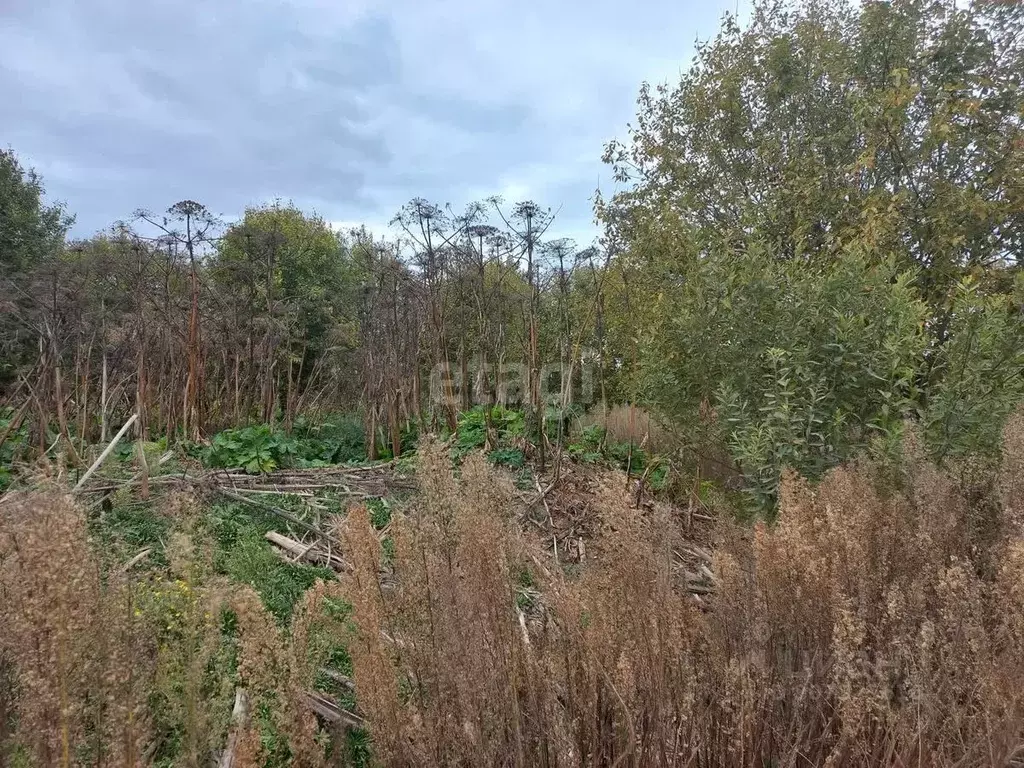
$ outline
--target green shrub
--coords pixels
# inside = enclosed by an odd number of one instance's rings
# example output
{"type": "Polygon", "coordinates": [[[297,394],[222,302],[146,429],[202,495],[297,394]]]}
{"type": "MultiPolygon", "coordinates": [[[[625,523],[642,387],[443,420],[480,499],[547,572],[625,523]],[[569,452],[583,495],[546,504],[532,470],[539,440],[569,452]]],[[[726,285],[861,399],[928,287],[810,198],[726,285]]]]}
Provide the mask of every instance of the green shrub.
{"type": "Polygon", "coordinates": [[[264,424],[225,430],[215,435],[203,458],[208,466],[222,468],[241,468],[250,473],[266,473],[283,466],[291,466],[297,457],[297,445],[295,440],[274,429],[269,425],[264,424]]]}
{"type": "Polygon", "coordinates": [[[366,450],[364,429],[360,419],[353,415],[339,414],[329,417],[321,423],[312,423],[302,415],[296,420],[293,430],[293,436],[297,441],[301,459],[306,462],[322,461],[326,464],[333,464],[362,461],[366,459],[366,450]]]}
{"type": "Polygon", "coordinates": [[[304,417],[297,418],[292,434],[288,435],[278,428],[265,424],[225,430],[213,436],[209,446],[199,451],[199,456],[207,466],[222,468],[241,468],[250,473],[266,473],[278,468],[324,466],[366,460],[364,430],[359,420],[351,416],[335,416],[322,423],[312,424],[304,417]]]}
{"type": "Polygon", "coordinates": [[[1009,416],[1024,397],[1024,323],[1020,308],[1024,295],[1024,280],[1018,276],[1016,295],[985,295],[976,281],[967,278],[958,285],[952,304],[947,338],[934,355],[934,363],[931,367],[931,384],[922,418],[928,447],[935,459],[977,453],[993,456],[999,453],[1003,428],[1009,416]]]}
{"type": "Polygon", "coordinates": [[[371,520],[373,527],[378,530],[385,528],[390,522],[392,518],[391,506],[385,498],[370,498],[365,501],[366,506],[370,512],[371,520]]]}
{"type": "Polygon", "coordinates": [[[695,262],[653,342],[643,347],[644,377],[637,382],[664,412],[675,415],[684,429],[700,427],[695,422],[703,401],[713,404],[728,447],[743,470],[751,495],[760,508],[773,506],[781,468],[788,465],[812,478],[864,448],[878,437],[897,438],[904,418],[914,413],[919,372],[927,342],[925,327],[927,310],[914,285],[915,273],[900,269],[892,260],[874,263],[854,252],[825,265],[779,260],[767,245],[763,251],[717,252],[695,262]]]}
{"type": "Polygon", "coordinates": [[[522,450],[513,448],[499,448],[489,453],[487,457],[493,464],[518,469],[524,467],[525,463],[525,455],[522,450]]]}
{"type": "MultiPolygon", "coordinates": [[[[485,446],[487,439],[488,411],[481,405],[459,414],[456,440],[453,450],[453,457],[458,460],[470,452],[485,446]]],[[[521,411],[506,409],[500,406],[494,406],[490,411],[490,422],[499,443],[523,435],[525,427],[524,415],[521,411]]]]}

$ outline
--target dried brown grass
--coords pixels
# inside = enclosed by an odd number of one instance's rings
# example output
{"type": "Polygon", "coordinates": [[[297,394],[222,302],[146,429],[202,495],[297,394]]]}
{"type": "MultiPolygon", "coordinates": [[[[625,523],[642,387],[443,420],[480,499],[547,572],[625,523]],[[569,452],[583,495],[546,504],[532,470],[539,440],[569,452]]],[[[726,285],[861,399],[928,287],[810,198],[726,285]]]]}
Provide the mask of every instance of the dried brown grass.
{"type": "Polygon", "coordinates": [[[748,766],[875,765],[980,766],[1012,764],[1024,743],[1024,542],[1020,525],[1024,420],[1008,426],[1002,474],[983,529],[956,484],[917,455],[911,440],[902,474],[880,487],[881,474],[868,465],[839,468],[815,488],[794,475],[785,477],[778,525],[725,535],[712,563],[718,586],[703,606],[683,590],[674,557],[676,526],[663,509],[636,510],[613,483],[599,496],[602,527],[597,557],[574,579],[547,565],[518,535],[509,491],[493,471],[473,459],[456,479],[442,450],[427,446],[421,461],[422,498],[409,516],[395,521],[397,589],[381,587],[381,548],[364,510],[351,514],[344,531],[353,569],[346,582],[360,632],[352,652],[358,700],[370,724],[377,756],[384,765],[655,765],[748,766]],[[528,619],[517,604],[515,574],[530,567],[543,592],[543,606],[528,619]]]}
{"type": "MultiPolygon", "coordinates": [[[[143,765],[150,760],[151,718],[147,704],[162,687],[183,691],[183,761],[205,764],[225,740],[223,715],[203,709],[215,643],[208,613],[222,602],[236,611],[239,630],[238,682],[285,742],[293,765],[325,765],[325,736],[306,696],[338,638],[345,638],[351,655],[358,707],[370,730],[375,758],[380,765],[651,766],[1003,766],[1019,764],[1024,749],[1024,416],[1007,426],[1001,469],[960,468],[951,478],[925,461],[911,438],[898,472],[861,464],[836,469],[815,487],[792,474],[784,477],[777,525],[749,528],[723,524],[712,560],[715,590],[701,602],[688,592],[678,553],[687,546],[673,511],[657,504],[636,508],[613,477],[592,495],[601,522],[582,570],[569,576],[522,532],[516,497],[507,479],[476,456],[455,471],[443,446],[423,445],[419,466],[420,495],[390,526],[395,555],[387,558],[367,510],[359,507],[337,523],[349,569],[340,583],[319,583],[307,593],[284,633],[250,589],[205,586],[203,600],[181,597],[203,583],[194,548],[183,535],[169,543],[181,624],[173,655],[134,610],[139,586],[101,572],[79,509],[57,490],[6,499],[0,507],[0,672],[10,682],[0,694],[0,734],[38,765],[143,765]],[[330,607],[336,599],[352,603],[351,625],[330,607]]],[[[252,718],[239,724],[235,765],[261,765],[269,758],[252,718]]]]}
{"type": "Polygon", "coordinates": [[[406,765],[451,764],[471,755],[480,765],[499,762],[507,755],[516,755],[521,763],[531,751],[520,691],[528,691],[529,672],[516,612],[511,609],[513,597],[508,561],[515,549],[510,516],[513,495],[508,483],[494,474],[479,456],[468,459],[461,472],[465,494],[453,477],[446,452],[438,446],[426,446],[420,458],[421,497],[413,515],[393,522],[397,587],[386,591],[380,585],[381,549],[365,509],[351,511],[343,531],[347,554],[353,567],[345,582],[359,631],[351,647],[357,695],[361,708],[374,725],[373,737],[378,756],[386,763],[406,765]]]}
{"type": "Polygon", "coordinates": [[[7,498],[0,509],[0,656],[7,660],[9,677],[15,680],[17,696],[10,700],[7,730],[36,765],[68,766],[80,764],[86,754],[91,765],[143,765],[149,737],[145,698],[152,684],[153,643],[136,615],[133,590],[121,578],[102,579],[98,561],[88,545],[83,516],[68,498],[57,491],[7,498]]]}
{"type": "MultiPolygon", "coordinates": [[[[58,487],[5,497],[0,507],[0,670],[4,684],[0,694],[0,766],[12,762],[42,766],[146,766],[172,749],[177,765],[207,765],[224,746],[234,684],[225,674],[230,664],[219,624],[227,590],[214,578],[189,537],[190,515],[176,515],[182,526],[167,539],[168,571],[137,574],[116,565],[105,571],[79,506],[58,487]]],[[[174,497],[168,502],[167,513],[181,513],[192,502],[174,497]]],[[[256,640],[242,637],[246,650],[256,640]]]]}
{"type": "MultiPolygon", "coordinates": [[[[291,642],[277,625],[254,591],[243,586],[232,601],[237,615],[242,643],[239,661],[239,678],[256,704],[265,704],[272,717],[276,730],[287,742],[293,764],[314,768],[325,764],[323,747],[317,742],[318,726],[315,715],[304,699],[305,692],[312,689],[313,670],[308,661],[309,626],[325,594],[326,586],[321,581],[309,591],[298,609],[291,642]]],[[[267,756],[262,753],[254,724],[249,724],[249,737],[244,739],[247,755],[237,763],[243,767],[262,765],[267,756]]]]}

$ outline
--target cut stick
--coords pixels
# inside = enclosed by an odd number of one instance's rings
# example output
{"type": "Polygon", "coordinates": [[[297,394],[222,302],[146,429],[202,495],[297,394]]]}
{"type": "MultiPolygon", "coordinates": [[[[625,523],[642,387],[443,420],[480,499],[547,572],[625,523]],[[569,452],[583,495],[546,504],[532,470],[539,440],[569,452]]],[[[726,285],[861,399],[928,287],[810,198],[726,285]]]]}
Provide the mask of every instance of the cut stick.
{"type": "Polygon", "coordinates": [[[306,692],[304,697],[308,706],[318,715],[329,722],[341,724],[349,728],[361,728],[365,726],[365,720],[357,714],[344,709],[331,699],[317,692],[306,692]]]}
{"type": "Polygon", "coordinates": [[[138,419],[138,413],[132,415],[119,431],[92,465],[81,478],[71,493],[79,491],[82,487],[101,465],[110,454],[127,431],[138,419]]]}
{"type": "Polygon", "coordinates": [[[306,558],[312,549],[314,544],[305,545],[301,543],[274,531],[269,531],[264,535],[267,540],[290,553],[298,560],[306,558]]]}
{"type": "Polygon", "coordinates": [[[529,647],[531,644],[525,616],[523,612],[517,608],[518,620],[521,630],[525,646],[529,647]]]}
{"type": "Polygon", "coordinates": [[[343,559],[337,556],[316,550],[314,544],[307,545],[283,535],[275,531],[269,531],[264,535],[268,541],[291,555],[297,560],[304,560],[315,563],[328,565],[336,570],[347,570],[347,566],[343,559]]]}
{"type": "Polygon", "coordinates": [[[137,455],[139,470],[138,474],[141,475],[141,497],[144,501],[149,499],[149,468],[143,444],[140,440],[136,445],[137,449],[137,455]]]}
{"type": "Polygon", "coordinates": [[[226,748],[219,762],[219,768],[235,768],[235,753],[243,732],[248,715],[248,698],[244,688],[236,688],[234,705],[231,718],[231,731],[226,748]]]}
{"type": "Polygon", "coordinates": [[[128,571],[135,565],[140,562],[151,554],[153,550],[152,548],[145,548],[125,563],[120,569],[122,573],[126,573],[128,571]]]}

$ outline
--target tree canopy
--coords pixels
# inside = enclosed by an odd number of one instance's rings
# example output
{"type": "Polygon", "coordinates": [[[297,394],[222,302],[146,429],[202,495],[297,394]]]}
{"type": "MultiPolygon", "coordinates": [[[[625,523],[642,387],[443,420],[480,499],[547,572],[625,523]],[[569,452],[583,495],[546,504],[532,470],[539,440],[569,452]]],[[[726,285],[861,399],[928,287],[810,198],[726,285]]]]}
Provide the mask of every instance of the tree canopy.
{"type": "Polygon", "coordinates": [[[750,23],[742,27],[730,16],[715,39],[701,46],[692,67],[677,84],[642,87],[636,123],[627,142],[610,144],[605,154],[620,180],[633,185],[609,201],[603,217],[639,255],[679,263],[721,244],[743,249],[758,245],[780,258],[820,263],[854,252],[879,262],[893,256],[902,267],[918,266],[917,284],[930,302],[940,306],[963,274],[1017,262],[1024,225],[1024,136],[1022,132],[1024,49],[1021,38],[1024,10],[1020,4],[984,0],[967,5],[927,0],[852,3],[845,0],[807,0],[799,3],[757,2],[750,23]]]}

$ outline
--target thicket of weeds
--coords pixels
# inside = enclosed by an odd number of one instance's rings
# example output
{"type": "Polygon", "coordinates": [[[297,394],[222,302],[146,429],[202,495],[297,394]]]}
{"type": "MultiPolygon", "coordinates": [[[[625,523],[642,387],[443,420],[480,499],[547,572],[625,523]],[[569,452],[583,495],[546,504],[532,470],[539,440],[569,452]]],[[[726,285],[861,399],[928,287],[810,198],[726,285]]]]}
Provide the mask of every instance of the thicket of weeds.
{"type": "Polygon", "coordinates": [[[381,550],[365,511],[350,515],[344,530],[352,570],[346,584],[360,634],[351,647],[357,696],[370,727],[377,759],[384,765],[833,765],[1005,765],[1024,758],[1024,635],[1024,420],[1017,418],[1006,431],[1006,456],[998,476],[972,482],[970,504],[957,484],[917,455],[910,440],[902,470],[885,472],[865,465],[835,469],[816,489],[794,476],[786,477],[777,526],[725,530],[713,560],[718,589],[702,605],[680,589],[674,561],[676,526],[665,509],[636,510],[611,487],[600,505],[604,526],[590,563],[577,580],[548,567],[519,534],[511,492],[481,460],[469,459],[456,481],[442,453],[428,448],[421,455],[422,496],[414,513],[393,522],[395,585],[380,588],[381,550]],[[524,604],[516,590],[525,568],[541,590],[540,604],[524,604]]]}
{"type": "Polygon", "coordinates": [[[624,766],[1013,765],[1024,757],[1024,417],[1017,416],[1007,427],[1001,468],[964,464],[945,474],[929,464],[909,439],[899,468],[852,464],[833,471],[816,487],[793,475],[785,477],[777,524],[751,527],[723,522],[711,563],[716,589],[700,601],[686,591],[677,553],[687,546],[673,509],[656,504],[637,508],[616,477],[598,497],[601,526],[584,567],[567,575],[521,526],[521,506],[506,475],[475,453],[454,469],[447,447],[427,443],[418,456],[419,495],[380,528],[379,512],[361,506],[332,522],[348,567],[340,579],[311,580],[304,594],[280,587],[257,546],[260,526],[229,513],[198,515],[189,500],[168,501],[165,564],[148,572],[109,566],[96,552],[82,511],[57,489],[8,497],[0,506],[0,738],[5,760],[17,765],[206,765],[232,744],[233,766],[363,764],[406,765],[624,766]],[[325,719],[314,699],[330,687],[333,702],[354,715],[325,719]],[[364,721],[371,737],[369,758],[358,725],[364,721]]]}
{"type": "MultiPolygon", "coordinates": [[[[306,697],[333,682],[323,674],[347,670],[348,659],[343,647],[347,606],[330,571],[284,562],[272,555],[262,538],[266,522],[228,506],[201,510],[190,496],[170,496],[155,510],[116,508],[101,520],[87,521],[85,512],[57,487],[8,496],[0,504],[0,737],[0,766],[207,766],[221,758],[229,741],[234,744],[232,766],[318,765],[327,761],[331,740],[316,721],[306,697]],[[247,717],[232,720],[234,704],[241,696],[247,717]]],[[[348,732],[335,737],[336,754],[351,754],[360,734],[348,732]]]]}

